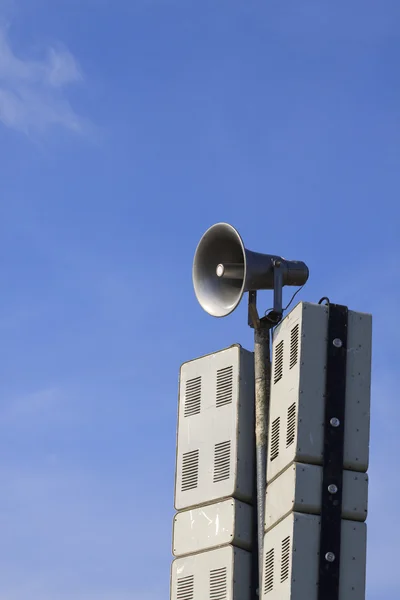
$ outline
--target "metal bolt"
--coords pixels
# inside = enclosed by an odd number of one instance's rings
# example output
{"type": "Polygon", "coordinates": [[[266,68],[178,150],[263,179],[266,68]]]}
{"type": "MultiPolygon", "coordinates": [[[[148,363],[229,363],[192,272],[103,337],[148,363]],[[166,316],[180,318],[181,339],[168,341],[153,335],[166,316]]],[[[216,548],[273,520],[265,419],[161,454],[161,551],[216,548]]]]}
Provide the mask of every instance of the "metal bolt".
{"type": "Polygon", "coordinates": [[[326,561],[330,562],[331,563],[335,561],[335,554],[332,552],[327,552],[325,556],[326,561]]]}
{"type": "Polygon", "coordinates": [[[329,493],[334,494],[336,494],[338,490],[337,486],[334,484],[330,484],[328,487],[328,489],[329,493]]]}
{"type": "Polygon", "coordinates": [[[330,423],[334,428],[339,427],[340,423],[340,420],[338,418],[334,417],[330,419],[330,423]]]}
{"type": "Polygon", "coordinates": [[[342,342],[339,338],[335,338],[333,341],[333,345],[337,348],[341,348],[342,346],[342,342]]]}
{"type": "Polygon", "coordinates": [[[223,264],[218,264],[216,269],[216,273],[218,277],[223,277],[223,276],[225,272],[225,268],[223,264]]]}

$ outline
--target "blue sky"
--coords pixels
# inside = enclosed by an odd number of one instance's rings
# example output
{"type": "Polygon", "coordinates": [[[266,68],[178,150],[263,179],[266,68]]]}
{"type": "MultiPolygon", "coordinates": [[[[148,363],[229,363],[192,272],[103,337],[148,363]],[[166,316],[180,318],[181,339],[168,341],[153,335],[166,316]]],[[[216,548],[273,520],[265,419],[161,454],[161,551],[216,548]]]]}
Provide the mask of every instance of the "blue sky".
{"type": "MultiPolygon", "coordinates": [[[[399,535],[397,500],[400,491],[395,456],[399,454],[398,345],[400,181],[400,3],[396,0],[185,1],[173,0],[0,0],[0,337],[0,531],[0,600],[161,600],[168,597],[174,469],[178,368],[183,361],[237,342],[253,347],[244,304],[228,319],[214,320],[201,311],[192,292],[191,263],[197,241],[208,226],[223,219],[239,228],[249,248],[308,262],[312,276],[299,298],[314,301],[327,294],[331,300],[374,315],[374,341],[367,600],[391,600],[400,594],[400,583],[394,563],[399,535]]],[[[267,309],[271,301],[266,293],[261,299],[267,309]]]]}

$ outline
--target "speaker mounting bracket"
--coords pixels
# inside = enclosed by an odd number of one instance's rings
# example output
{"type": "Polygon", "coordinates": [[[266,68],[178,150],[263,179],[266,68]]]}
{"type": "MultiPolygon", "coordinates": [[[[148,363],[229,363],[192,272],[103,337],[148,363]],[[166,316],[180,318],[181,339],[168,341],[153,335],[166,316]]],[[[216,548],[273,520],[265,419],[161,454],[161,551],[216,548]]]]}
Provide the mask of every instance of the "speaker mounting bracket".
{"type": "Polygon", "coordinates": [[[273,264],[274,282],[273,293],[274,291],[273,304],[273,308],[267,315],[260,319],[257,308],[257,290],[250,290],[248,300],[248,324],[251,328],[258,329],[268,327],[278,324],[282,317],[283,312],[282,301],[283,275],[283,267],[280,260],[275,260],[273,264]]]}
{"type": "Polygon", "coordinates": [[[248,300],[248,324],[251,328],[258,329],[260,326],[260,319],[257,308],[257,291],[249,291],[248,300]]]}
{"type": "Polygon", "coordinates": [[[283,269],[282,264],[280,260],[274,260],[273,266],[274,278],[274,293],[273,312],[278,315],[282,315],[283,311],[282,304],[282,299],[283,277],[283,269]]]}

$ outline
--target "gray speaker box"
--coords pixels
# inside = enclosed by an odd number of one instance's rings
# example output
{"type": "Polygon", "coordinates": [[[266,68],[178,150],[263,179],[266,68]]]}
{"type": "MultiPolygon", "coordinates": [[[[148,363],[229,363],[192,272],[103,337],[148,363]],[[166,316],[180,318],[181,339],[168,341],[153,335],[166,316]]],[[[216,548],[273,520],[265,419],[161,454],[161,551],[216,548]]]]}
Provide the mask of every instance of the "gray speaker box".
{"type": "Polygon", "coordinates": [[[176,559],[172,562],[171,577],[171,600],[251,600],[251,556],[249,552],[228,545],[220,548],[176,559]]]}
{"type": "Polygon", "coordinates": [[[220,502],[182,511],[175,515],[173,529],[173,556],[181,556],[229,544],[248,550],[251,550],[252,530],[252,507],[233,498],[229,498],[220,502]]]}
{"type": "Polygon", "coordinates": [[[181,510],[231,497],[251,503],[253,491],[254,453],[254,367],[253,354],[245,350],[237,344],[224,350],[182,364],[180,375],[175,493],[175,509],[181,510]]]}
{"type": "MultiPolygon", "coordinates": [[[[269,425],[269,442],[267,462],[267,481],[271,482],[293,462],[322,464],[324,431],[324,404],[327,352],[328,306],[301,302],[296,306],[274,330],[269,425]]],[[[367,472],[369,454],[372,319],[370,314],[348,311],[348,324],[344,465],[345,469],[361,472],[367,472]]]]}
{"type": "MultiPolygon", "coordinates": [[[[319,466],[300,463],[293,463],[266,487],[265,530],[269,530],[278,522],[294,511],[304,513],[321,514],[321,500],[323,468],[319,466]]],[[[364,522],[367,516],[368,492],[368,474],[350,471],[343,471],[342,518],[364,522]]]]}
{"type": "MultiPolygon", "coordinates": [[[[319,547],[320,535],[320,518],[314,515],[302,514],[294,512],[267,532],[264,539],[264,548],[262,598],[266,600],[318,600],[319,547]]],[[[339,600],[365,600],[366,556],[366,524],[356,521],[342,520],[342,540],[341,544],[339,600]]]]}

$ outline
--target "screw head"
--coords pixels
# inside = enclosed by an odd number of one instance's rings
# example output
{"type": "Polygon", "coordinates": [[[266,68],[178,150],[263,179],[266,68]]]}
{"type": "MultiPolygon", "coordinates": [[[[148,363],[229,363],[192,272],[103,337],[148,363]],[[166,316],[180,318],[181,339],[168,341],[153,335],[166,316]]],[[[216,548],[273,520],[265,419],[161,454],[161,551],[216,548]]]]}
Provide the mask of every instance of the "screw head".
{"type": "Polygon", "coordinates": [[[338,490],[337,486],[334,484],[330,484],[328,487],[328,489],[329,493],[334,494],[336,494],[338,490]]]}
{"type": "Polygon", "coordinates": [[[331,426],[335,427],[335,428],[340,426],[340,420],[338,418],[334,417],[330,419],[330,422],[331,426]]]}
{"type": "Polygon", "coordinates": [[[335,554],[332,552],[327,552],[325,556],[326,561],[332,563],[335,561],[335,554]]]}
{"type": "Polygon", "coordinates": [[[341,348],[343,344],[342,345],[342,341],[338,338],[335,338],[333,341],[333,345],[337,348],[341,348]]]}

